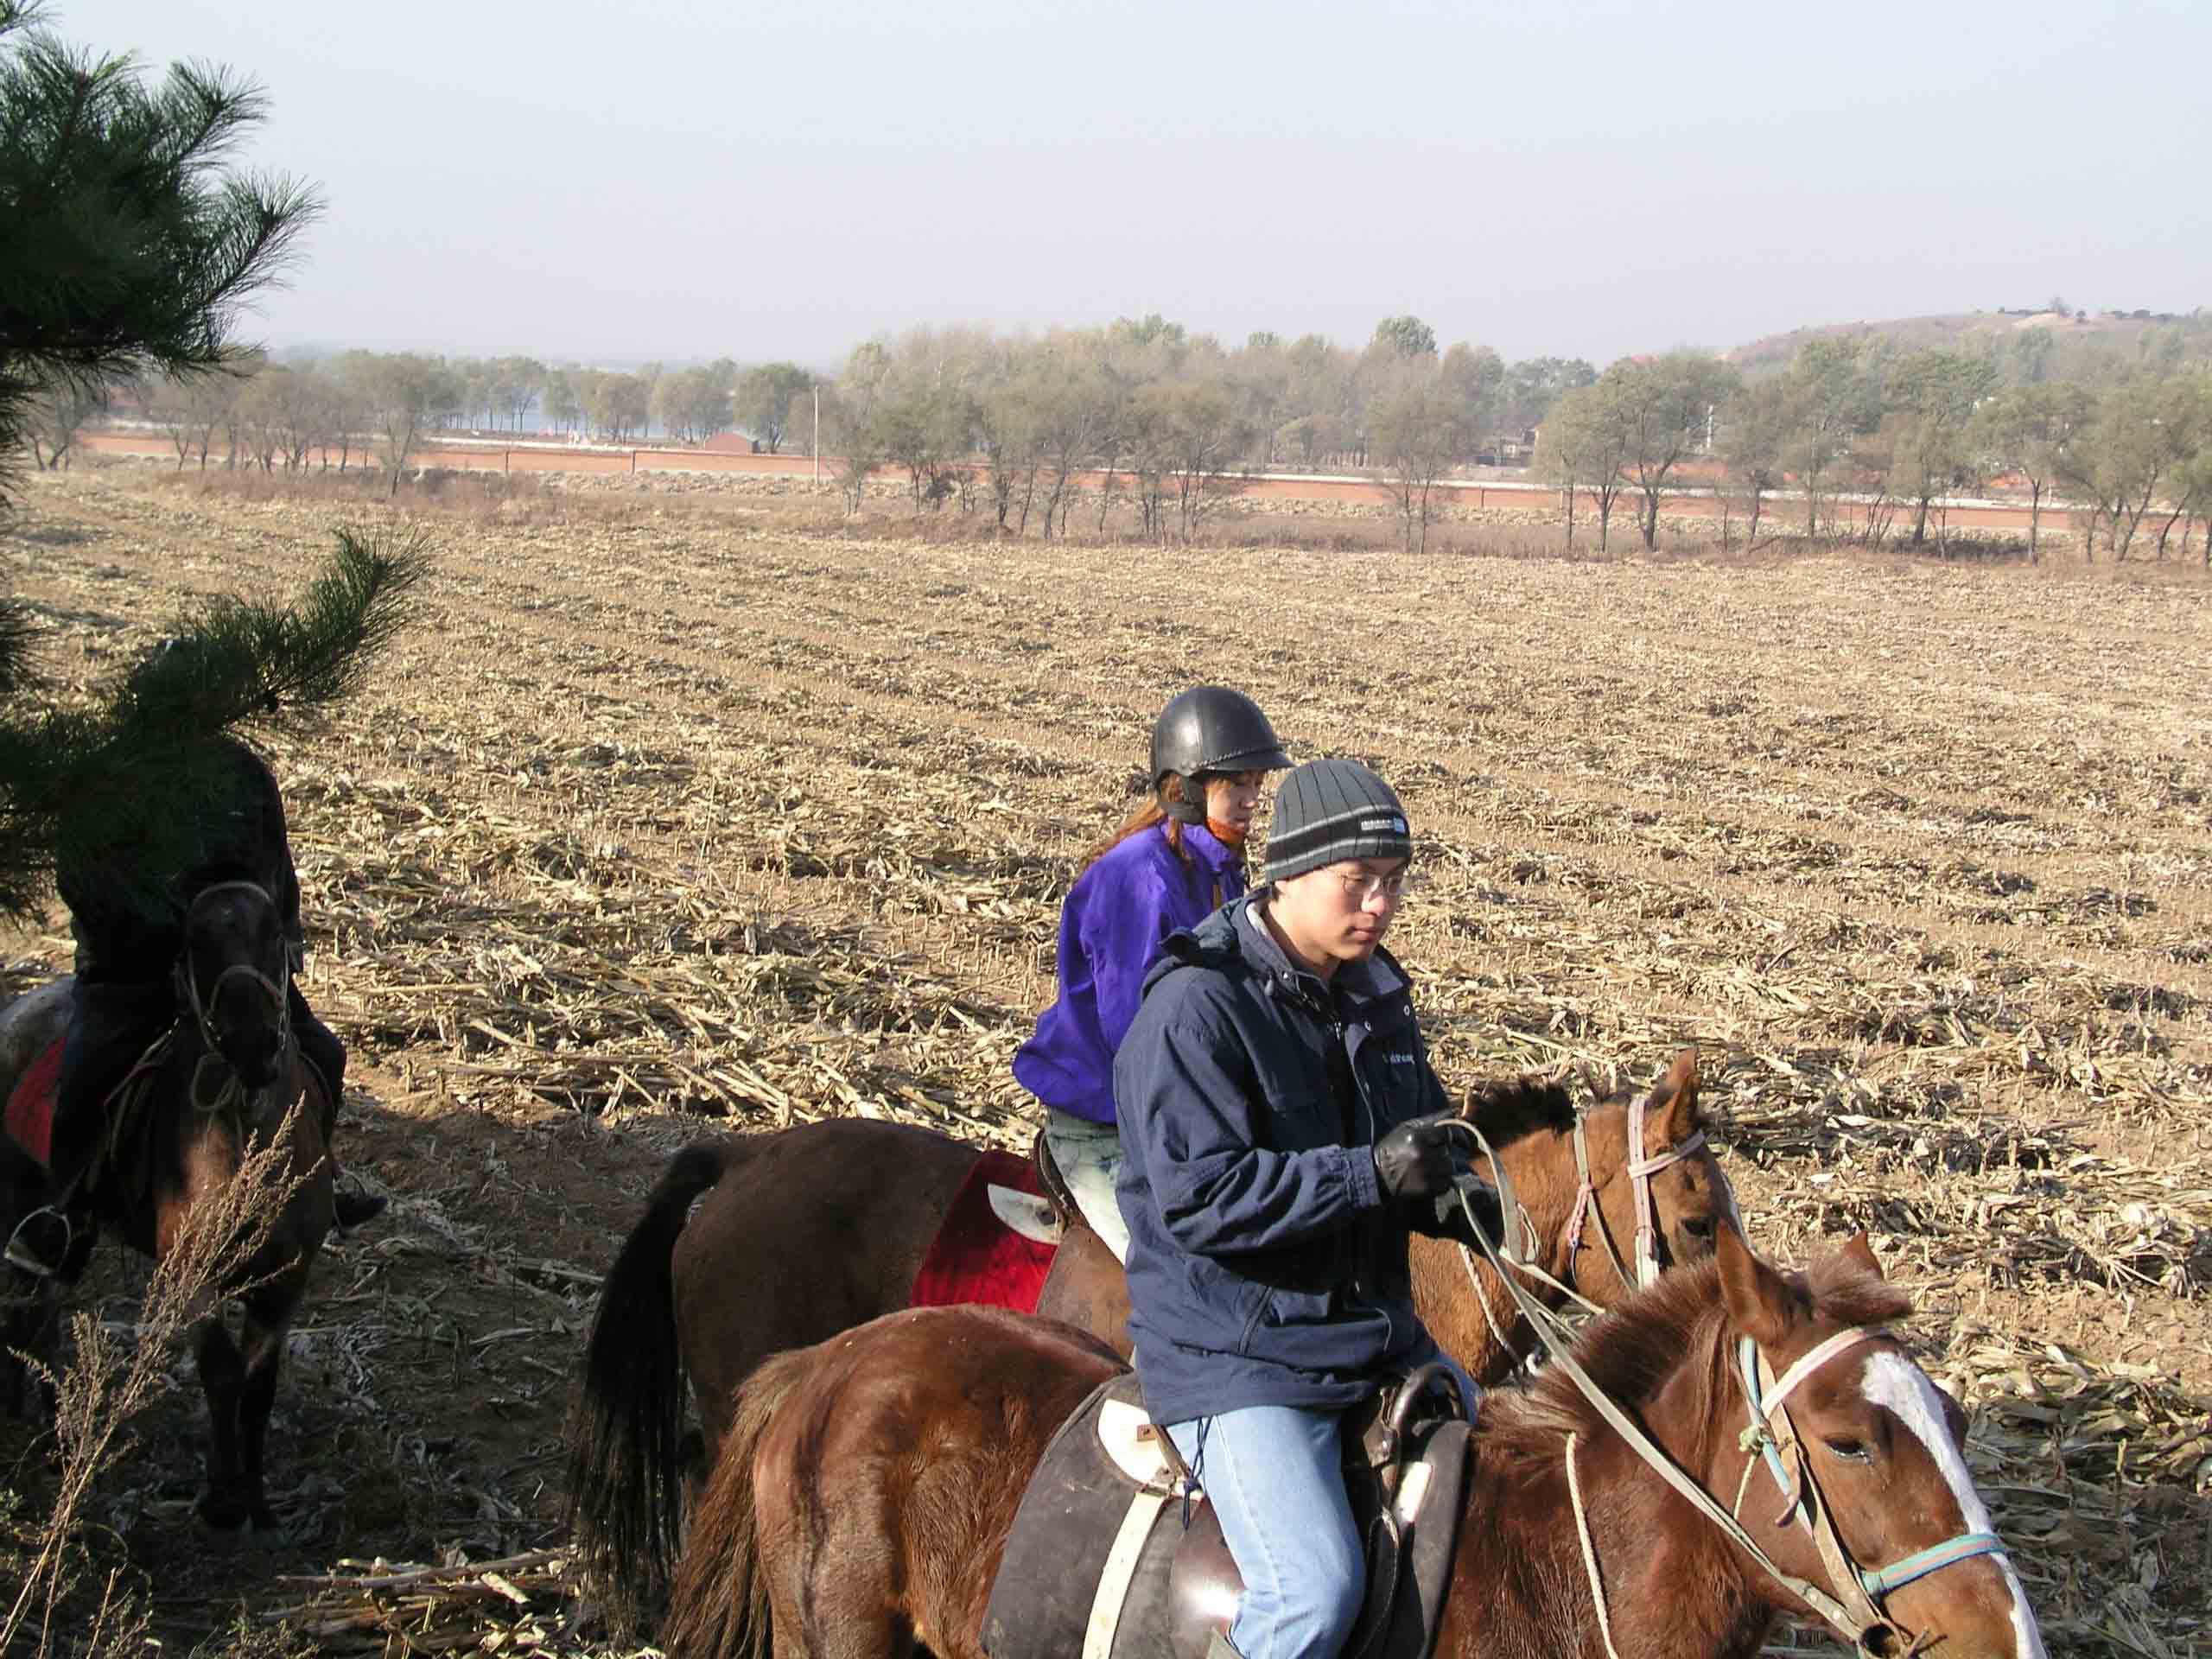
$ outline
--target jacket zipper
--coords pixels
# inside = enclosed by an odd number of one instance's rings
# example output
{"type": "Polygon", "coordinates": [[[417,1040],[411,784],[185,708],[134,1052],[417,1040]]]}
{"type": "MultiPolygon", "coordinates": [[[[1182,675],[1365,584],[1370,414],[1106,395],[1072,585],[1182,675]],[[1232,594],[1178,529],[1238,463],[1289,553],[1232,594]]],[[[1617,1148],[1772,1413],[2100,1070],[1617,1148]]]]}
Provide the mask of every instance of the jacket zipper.
{"type": "MultiPolygon", "coordinates": [[[[1368,1230],[1356,1220],[1352,1228],[1353,1290],[1356,1296],[1384,1315],[1390,1346],[1396,1344],[1395,1321],[1385,1298],[1372,1294],[1365,1236],[1368,1230]]],[[[1346,1025],[1339,1016],[1333,1019],[1333,1039],[1344,1052],[1355,1100],[1364,1122],[1364,1145],[1370,1156],[1377,1132],[1377,1121],[1356,1058],[1345,1046],[1346,1025]]]]}

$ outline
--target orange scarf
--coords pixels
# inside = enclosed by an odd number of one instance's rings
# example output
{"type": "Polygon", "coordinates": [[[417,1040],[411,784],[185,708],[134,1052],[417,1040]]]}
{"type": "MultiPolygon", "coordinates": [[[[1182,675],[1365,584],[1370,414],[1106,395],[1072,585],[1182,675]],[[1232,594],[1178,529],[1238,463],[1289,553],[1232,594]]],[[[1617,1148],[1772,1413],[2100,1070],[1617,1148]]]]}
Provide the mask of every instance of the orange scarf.
{"type": "Polygon", "coordinates": [[[1215,838],[1224,845],[1241,851],[1246,844],[1249,827],[1233,825],[1209,817],[1206,821],[1206,827],[1215,838]]]}

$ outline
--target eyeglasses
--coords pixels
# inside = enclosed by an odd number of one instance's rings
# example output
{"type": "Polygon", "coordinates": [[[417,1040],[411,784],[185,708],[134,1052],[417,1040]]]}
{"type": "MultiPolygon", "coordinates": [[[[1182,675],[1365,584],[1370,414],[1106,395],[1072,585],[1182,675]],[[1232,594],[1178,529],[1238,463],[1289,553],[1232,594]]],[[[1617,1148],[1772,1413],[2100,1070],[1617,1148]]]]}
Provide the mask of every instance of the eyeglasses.
{"type": "Polygon", "coordinates": [[[1373,874],[1363,870],[1353,869],[1338,872],[1338,876],[1348,901],[1362,907],[1378,894],[1395,902],[1402,895],[1410,870],[1402,868],[1386,876],[1373,874]]]}

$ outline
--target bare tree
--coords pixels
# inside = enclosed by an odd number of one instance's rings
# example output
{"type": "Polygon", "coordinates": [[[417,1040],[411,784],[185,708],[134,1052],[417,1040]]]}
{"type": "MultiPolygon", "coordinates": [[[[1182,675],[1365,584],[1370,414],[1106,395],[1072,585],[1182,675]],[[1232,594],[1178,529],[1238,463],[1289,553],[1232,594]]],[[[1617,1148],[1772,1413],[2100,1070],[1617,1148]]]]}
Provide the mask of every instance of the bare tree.
{"type": "Polygon", "coordinates": [[[1676,352],[1652,359],[1626,359],[1610,367],[1599,384],[1607,388],[1626,440],[1623,468],[1642,493],[1641,533],[1647,550],[1655,547],[1660,498],[1677,465],[1700,447],[1716,410],[1736,385],[1734,370],[1705,353],[1676,352]]]}
{"type": "Polygon", "coordinates": [[[1595,500],[1600,520],[1600,551],[1608,549],[1611,513],[1626,482],[1624,472],[1630,445],[1629,426],[1611,388],[1600,382],[1567,392],[1559,398],[1541,430],[1537,461],[1548,477],[1566,491],[1568,506],[1567,540],[1573,546],[1574,497],[1579,491],[1587,491],[1595,500]]]}
{"type": "Polygon", "coordinates": [[[1747,545],[1757,546],[1765,497],[1784,482],[1783,459],[1796,416],[1792,387],[1784,378],[1771,378],[1742,389],[1729,403],[1721,428],[1720,449],[1731,480],[1745,496],[1748,513],[1747,545]]]}
{"type": "Polygon", "coordinates": [[[108,409],[111,393],[106,385],[73,377],[58,377],[41,385],[30,400],[24,429],[35,466],[44,470],[60,470],[65,465],[83,427],[108,409]]]}
{"type": "Polygon", "coordinates": [[[2063,474],[2066,453],[2090,419],[2093,405],[2088,389],[2069,382],[2045,382],[2016,386],[1996,394],[1977,411],[1970,438],[1996,467],[2017,473],[2027,482],[2031,493],[2030,562],[2038,562],[2040,513],[2048,491],[2063,474]]]}
{"type": "Polygon", "coordinates": [[[1466,400],[1454,394],[1441,375],[1414,373],[1378,404],[1373,415],[1373,454],[1384,467],[1391,493],[1401,516],[1405,553],[1425,552],[1438,481],[1446,475],[1470,438],[1466,400]]]}
{"type": "MultiPolygon", "coordinates": [[[[1916,353],[1897,363],[1889,378],[1889,394],[1901,420],[1895,447],[1903,489],[1916,505],[1910,543],[1917,548],[1924,543],[1933,505],[1940,497],[1966,483],[1974,473],[1974,448],[1968,431],[1977,404],[1994,389],[1998,372],[1990,359],[1975,353],[1937,348],[1916,353]]],[[[1948,552],[1944,524],[1938,514],[1938,547],[1948,552]]]]}
{"type": "Polygon", "coordinates": [[[1227,385],[1209,373],[1147,390],[1146,394],[1158,402],[1167,469],[1177,502],[1179,537],[1186,543],[1192,540],[1205,518],[1224,501],[1241,493],[1247,486],[1243,458],[1249,448],[1252,430],[1227,385]]]}

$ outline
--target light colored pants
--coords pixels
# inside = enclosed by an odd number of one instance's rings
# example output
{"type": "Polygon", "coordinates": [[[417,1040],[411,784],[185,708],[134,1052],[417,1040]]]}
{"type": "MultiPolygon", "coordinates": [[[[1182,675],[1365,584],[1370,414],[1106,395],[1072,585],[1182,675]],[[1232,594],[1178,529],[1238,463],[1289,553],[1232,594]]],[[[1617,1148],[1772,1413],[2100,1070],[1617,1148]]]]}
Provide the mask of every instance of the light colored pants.
{"type": "Polygon", "coordinates": [[[1118,1130],[1113,1123],[1101,1123],[1047,1107],[1045,1133],[1046,1142],[1084,1217],[1119,1262],[1126,1262],[1130,1234],[1118,1208],[1115,1183],[1123,1160],[1118,1130]]]}
{"type": "Polygon", "coordinates": [[[1282,1407],[1255,1407],[1167,1426],[1167,1432],[1217,1513],[1226,1544],[1243,1580],[1244,1591],[1229,1639],[1243,1659],[1335,1659],[1357,1624],[1364,1594],[1364,1560],[1341,1471],[1340,1414],[1282,1407]]]}

